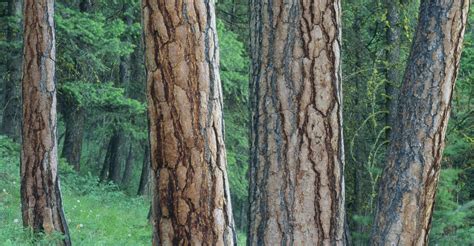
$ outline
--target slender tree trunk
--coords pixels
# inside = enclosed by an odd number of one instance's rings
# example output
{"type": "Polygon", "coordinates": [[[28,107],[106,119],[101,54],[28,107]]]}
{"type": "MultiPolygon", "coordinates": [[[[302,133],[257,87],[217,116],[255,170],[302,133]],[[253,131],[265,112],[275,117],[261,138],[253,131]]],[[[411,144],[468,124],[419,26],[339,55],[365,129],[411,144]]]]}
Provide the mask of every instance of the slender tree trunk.
{"type": "MultiPolygon", "coordinates": [[[[113,143],[111,148],[108,150],[112,151],[108,154],[110,155],[108,166],[109,166],[109,173],[108,180],[120,185],[121,177],[121,156],[124,156],[121,151],[121,146],[126,146],[126,136],[123,132],[123,130],[120,126],[115,129],[110,141],[113,143]]],[[[130,78],[130,55],[125,55],[127,56],[122,57],[119,66],[119,76],[117,86],[126,88],[129,84],[130,78]]],[[[133,23],[129,16],[124,17],[124,21],[129,26],[133,23]]],[[[124,8],[123,12],[126,12],[127,8],[124,8]]],[[[128,41],[128,38],[125,38],[125,41],[128,41]]]]}
{"type": "MultiPolygon", "coordinates": [[[[86,115],[86,111],[76,102],[71,101],[68,97],[65,101],[64,106],[62,112],[64,118],[65,128],[65,137],[61,154],[61,156],[67,160],[69,164],[73,166],[76,171],[80,171],[80,163],[83,140],[84,126],[85,119],[86,115]]],[[[79,10],[84,13],[89,12],[92,6],[90,0],[82,0],[79,5],[79,10]]]]}
{"type": "Polygon", "coordinates": [[[126,161],[124,170],[121,184],[123,187],[127,187],[129,184],[132,177],[133,171],[134,157],[133,152],[132,143],[129,144],[129,149],[126,161]]]}
{"type": "Polygon", "coordinates": [[[119,157],[121,144],[123,141],[123,134],[117,130],[116,130],[112,136],[110,140],[109,156],[108,160],[108,164],[107,164],[109,168],[108,173],[108,181],[112,181],[116,184],[120,184],[121,179],[121,168],[120,155],[119,157]]]}
{"type": "MultiPolygon", "coordinates": [[[[400,14],[399,14],[403,7],[399,0],[385,0],[387,12],[387,20],[389,25],[386,31],[386,41],[388,48],[386,58],[389,65],[386,70],[386,77],[387,81],[385,85],[385,92],[387,96],[386,103],[386,107],[389,112],[386,117],[386,125],[392,127],[393,127],[396,116],[397,102],[402,74],[399,68],[399,64],[401,61],[401,34],[402,32],[400,20],[400,14]]],[[[388,130],[387,137],[390,135],[388,130]]]]}
{"type": "Polygon", "coordinates": [[[251,0],[251,44],[252,68],[251,72],[252,126],[252,151],[250,173],[250,226],[248,238],[249,245],[291,245],[295,244],[336,245],[343,245],[345,216],[344,201],[344,170],[342,125],[340,60],[341,38],[340,2],[336,0],[328,1],[287,1],[251,0]]]}
{"type": "Polygon", "coordinates": [[[387,164],[380,183],[378,206],[372,233],[372,245],[427,245],[429,231],[430,227],[437,182],[439,177],[440,167],[453,90],[459,65],[464,32],[466,25],[469,1],[453,0],[422,0],[418,25],[408,63],[400,96],[396,119],[391,137],[391,143],[387,158],[387,164]]]}
{"type": "MultiPolygon", "coordinates": [[[[14,139],[18,139],[20,135],[21,109],[20,93],[21,69],[21,59],[20,52],[11,56],[6,65],[7,70],[6,73],[6,79],[4,89],[4,95],[2,108],[3,112],[2,124],[1,129],[1,133],[6,135],[14,139]]],[[[20,23],[21,7],[22,0],[8,0],[8,16],[18,18],[18,24],[20,23]]],[[[21,40],[21,29],[19,28],[7,27],[6,38],[9,44],[19,43],[21,40]]]]}
{"type": "Polygon", "coordinates": [[[234,245],[236,237],[232,214],[228,180],[226,170],[226,154],[224,142],[222,107],[222,89],[219,74],[219,58],[217,38],[214,1],[143,0],[142,5],[146,55],[148,112],[150,125],[151,163],[154,181],[152,206],[153,226],[153,245],[183,245],[204,243],[210,245],[234,245]]]}
{"type": "Polygon", "coordinates": [[[108,143],[107,145],[107,149],[103,164],[101,169],[100,176],[100,181],[106,181],[108,176],[109,165],[111,156],[111,150],[113,143],[111,138],[108,143]]]}
{"type": "Polygon", "coordinates": [[[140,180],[139,186],[138,190],[137,195],[144,195],[146,192],[146,188],[150,178],[150,153],[149,146],[150,145],[146,144],[144,153],[142,170],[140,180]]]}
{"type": "Polygon", "coordinates": [[[84,110],[80,107],[75,108],[73,107],[65,109],[63,111],[64,120],[66,128],[62,152],[60,156],[67,160],[69,164],[73,166],[76,171],[80,171],[80,162],[83,136],[84,128],[85,114],[84,110]]]}
{"type": "Polygon", "coordinates": [[[24,11],[24,51],[22,88],[23,108],[21,165],[21,198],[23,226],[32,228],[36,232],[44,232],[48,234],[55,232],[63,233],[66,237],[58,244],[65,245],[71,244],[62,206],[59,178],[57,174],[57,130],[55,74],[55,31],[53,19],[54,13],[54,0],[25,0],[24,11]]]}

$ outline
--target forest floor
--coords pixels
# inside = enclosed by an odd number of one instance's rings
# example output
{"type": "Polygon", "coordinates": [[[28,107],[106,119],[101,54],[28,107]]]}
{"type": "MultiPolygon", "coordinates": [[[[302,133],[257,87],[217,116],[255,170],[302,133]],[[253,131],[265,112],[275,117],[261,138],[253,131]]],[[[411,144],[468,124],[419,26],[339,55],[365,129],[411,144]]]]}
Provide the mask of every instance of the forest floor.
{"type": "MultiPolygon", "coordinates": [[[[130,196],[126,194],[113,184],[104,184],[99,182],[96,176],[91,174],[83,175],[78,175],[64,160],[60,160],[59,169],[64,212],[67,220],[73,245],[114,245],[131,245],[135,246],[151,244],[151,227],[147,219],[149,208],[149,199],[145,197],[130,196]]],[[[27,230],[23,229],[21,216],[20,189],[20,175],[19,166],[20,146],[9,139],[0,135],[0,245],[4,246],[16,245],[54,245],[59,236],[51,236],[33,237],[32,233],[27,230]]],[[[238,233],[239,245],[245,245],[246,238],[244,233],[238,233]]]]}
{"type": "MultiPolygon", "coordinates": [[[[116,186],[109,184],[100,184],[93,175],[83,176],[77,175],[65,162],[60,161],[61,190],[63,197],[63,205],[70,232],[71,238],[74,245],[151,245],[151,227],[147,220],[147,216],[149,208],[149,202],[146,198],[128,196],[119,190],[116,186]]],[[[19,145],[12,142],[4,137],[0,136],[0,245],[54,245],[55,236],[43,237],[34,239],[29,231],[23,230],[20,207],[19,154],[20,149],[19,145]]]]}

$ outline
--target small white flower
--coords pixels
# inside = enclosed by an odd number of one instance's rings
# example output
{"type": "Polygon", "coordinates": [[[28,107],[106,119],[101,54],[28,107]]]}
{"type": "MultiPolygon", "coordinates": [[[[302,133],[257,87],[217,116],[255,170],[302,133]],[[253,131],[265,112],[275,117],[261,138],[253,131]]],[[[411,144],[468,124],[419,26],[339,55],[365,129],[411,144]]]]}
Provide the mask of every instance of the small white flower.
{"type": "Polygon", "coordinates": [[[128,234],[128,237],[131,237],[131,234],[128,234]]]}
{"type": "Polygon", "coordinates": [[[80,203],[80,200],[77,200],[77,203],[80,203]]]}
{"type": "Polygon", "coordinates": [[[80,229],[81,228],[85,226],[83,224],[79,224],[80,229]]]}
{"type": "Polygon", "coordinates": [[[19,219],[14,219],[13,221],[14,223],[18,223],[19,221],[19,219]]]}
{"type": "Polygon", "coordinates": [[[7,193],[6,189],[3,189],[3,192],[6,193],[7,193]]]}

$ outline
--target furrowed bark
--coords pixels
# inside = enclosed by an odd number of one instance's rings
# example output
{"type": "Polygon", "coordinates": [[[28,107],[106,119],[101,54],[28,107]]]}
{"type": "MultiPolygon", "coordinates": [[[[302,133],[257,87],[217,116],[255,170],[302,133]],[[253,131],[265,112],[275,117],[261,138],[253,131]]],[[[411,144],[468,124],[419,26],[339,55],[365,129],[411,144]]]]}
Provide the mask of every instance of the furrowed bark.
{"type": "Polygon", "coordinates": [[[371,240],[372,245],[423,245],[427,244],[442,155],[452,96],[460,60],[463,37],[466,24],[469,1],[465,0],[421,0],[419,21],[412,48],[405,74],[398,107],[385,169],[380,184],[378,204],[371,240]]]}
{"type": "Polygon", "coordinates": [[[330,1],[287,1],[251,0],[251,44],[252,68],[251,72],[252,148],[250,175],[250,226],[248,238],[249,245],[291,245],[295,244],[310,245],[344,245],[344,199],[342,115],[341,106],[342,101],[341,88],[340,59],[341,37],[340,2],[336,0],[330,1]]]}
{"type": "Polygon", "coordinates": [[[25,0],[24,11],[24,40],[23,63],[22,95],[23,101],[22,147],[21,156],[21,197],[23,225],[32,229],[36,232],[43,232],[49,234],[55,232],[63,233],[66,237],[58,244],[65,245],[71,245],[70,241],[67,224],[63,213],[59,180],[57,173],[57,129],[55,73],[55,32],[53,20],[54,10],[54,0],[25,0]]]}
{"type": "Polygon", "coordinates": [[[142,9],[145,40],[147,79],[147,97],[150,132],[152,176],[154,180],[152,208],[153,245],[231,245],[235,244],[235,232],[232,215],[228,180],[226,172],[226,153],[224,144],[222,107],[222,90],[219,75],[219,59],[214,1],[142,0],[142,9]]]}

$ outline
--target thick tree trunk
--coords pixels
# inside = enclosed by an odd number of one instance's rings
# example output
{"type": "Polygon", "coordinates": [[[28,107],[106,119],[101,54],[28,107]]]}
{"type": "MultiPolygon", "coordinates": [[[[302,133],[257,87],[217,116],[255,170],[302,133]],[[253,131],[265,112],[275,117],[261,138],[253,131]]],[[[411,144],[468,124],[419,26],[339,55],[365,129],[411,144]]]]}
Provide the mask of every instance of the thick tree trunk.
{"type": "Polygon", "coordinates": [[[150,153],[149,146],[150,145],[146,144],[145,149],[145,153],[144,153],[142,170],[140,178],[140,181],[138,190],[137,195],[144,195],[146,192],[146,188],[148,184],[150,177],[150,153]]]}
{"type": "Polygon", "coordinates": [[[21,193],[22,217],[24,226],[30,227],[36,232],[52,233],[57,232],[63,233],[66,237],[58,244],[71,245],[67,226],[63,211],[60,190],[59,178],[57,174],[57,131],[55,73],[55,32],[53,20],[54,12],[54,0],[25,0],[24,11],[24,51],[22,87],[23,107],[21,166],[21,193]]]}
{"type": "Polygon", "coordinates": [[[469,1],[453,0],[421,0],[419,21],[406,71],[400,96],[396,120],[391,137],[391,143],[387,158],[387,164],[380,183],[378,206],[372,233],[372,245],[426,245],[430,227],[437,182],[438,182],[441,161],[453,90],[460,60],[462,42],[467,19],[469,1]]]}
{"type": "Polygon", "coordinates": [[[127,157],[123,174],[122,181],[121,183],[122,187],[127,187],[129,184],[131,180],[133,172],[134,157],[133,152],[133,147],[131,143],[130,143],[127,157]]]}
{"type": "MultiPolygon", "coordinates": [[[[387,20],[389,25],[386,31],[386,41],[388,48],[386,56],[386,59],[389,64],[386,70],[386,77],[387,81],[385,85],[385,92],[387,97],[386,102],[386,107],[389,112],[386,117],[386,125],[392,127],[396,118],[397,102],[402,74],[399,68],[399,64],[401,61],[401,34],[402,32],[400,20],[400,13],[403,9],[403,6],[400,2],[400,0],[385,0],[385,3],[387,11],[387,20]]],[[[387,137],[390,137],[390,131],[387,132],[387,137]]]]}
{"type": "Polygon", "coordinates": [[[219,59],[214,1],[143,0],[142,5],[146,55],[148,112],[150,125],[151,163],[154,180],[152,209],[153,219],[153,245],[186,245],[190,244],[231,245],[235,244],[235,231],[232,214],[228,180],[226,170],[226,154],[224,142],[222,108],[222,91],[219,73],[219,59]]]}
{"type": "Polygon", "coordinates": [[[341,41],[340,2],[336,0],[320,2],[251,0],[251,43],[252,67],[251,75],[252,123],[252,150],[250,174],[250,226],[248,239],[249,245],[291,245],[296,244],[343,245],[345,216],[344,203],[344,171],[342,126],[340,57],[341,41]]]}
{"type": "Polygon", "coordinates": [[[83,136],[84,128],[85,114],[84,110],[80,107],[75,108],[70,104],[71,108],[62,109],[66,128],[64,141],[61,156],[67,160],[69,164],[73,166],[76,171],[80,171],[80,162],[83,136]]]}
{"type": "MultiPolygon", "coordinates": [[[[2,105],[3,115],[1,129],[1,133],[6,135],[14,139],[18,139],[20,135],[21,109],[20,93],[21,71],[21,59],[20,52],[16,55],[12,55],[8,60],[5,83],[4,90],[3,107],[2,105]]],[[[17,18],[20,23],[21,7],[22,0],[8,0],[8,16],[17,18]]],[[[7,27],[6,38],[9,45],[21,41],[21,29],[19,28],[7,27]]]]}

